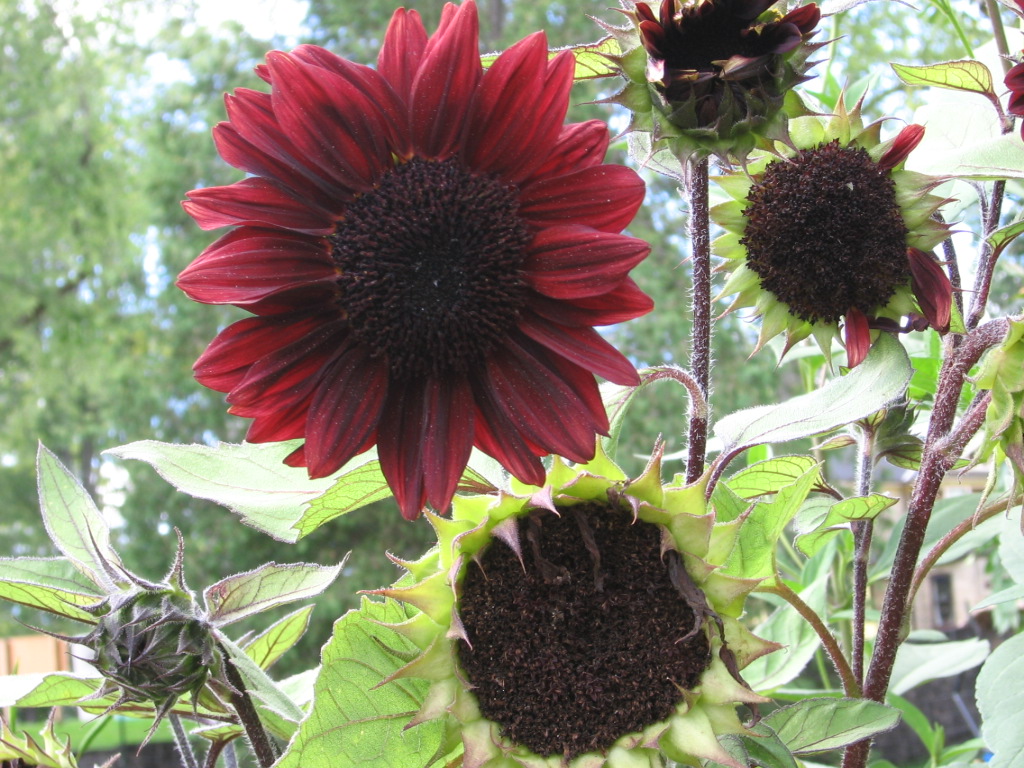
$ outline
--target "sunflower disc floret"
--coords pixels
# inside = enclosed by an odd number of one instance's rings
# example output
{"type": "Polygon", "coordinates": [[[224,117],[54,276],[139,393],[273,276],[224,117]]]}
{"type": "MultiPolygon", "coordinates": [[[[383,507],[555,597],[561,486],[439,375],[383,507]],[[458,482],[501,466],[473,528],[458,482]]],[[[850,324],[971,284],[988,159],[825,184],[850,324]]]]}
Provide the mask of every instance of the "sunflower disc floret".
{"type": "Polygon", "coordinates": [[[717,525],[705,504],[703,483],[662,487],[658,454],[641,477],[631,481],[599,451],[593,463],[572,468],[556,458],[545,487],[515,486],[512,493],[456,498],[452,519],[428,516],[438,533],[439,545],[419,561],[404,563],[414,583],[377,591],[421,609],[422,614],[394,628],[414,641],[423,652],[392,677],[421,677],[433,682],[425,704],[413,723],[441,717],[464,745],[464,764],[467,768],[661,765],[662,755],[690,765],[703,758],[737,765],[716,739],[719,735],[745,732],[735,707],[765,701],[742,683],[737,670],[776,647],[752,635],[738,621],[745,597],[758,582],[726,576],[718,568],[733,548],[736,524],[717,525]]]}
{"type": "Polygon", "coordinates": [[[922,330],[930,326],[943,333],[951,327],[952,285],[931,251],[948,236],[948,228],[932,216],[945,201],[928,193],[939,181],[905,170],[903,165],[924,134],[920,125],[906,126],[893,140],[880,141],[880,123],[863,126],[858,107],[848,112],[840,102],[836,116],[803,115],[791,121],[791,146],[777,144],[775,154],[766,153],[750,162],[745,172],[717,179],[732,200],[712,208],[711,217],[727,231],[713,244],[716,254],[728,260],[720,269],[730,272],[721,296],[734,296],[729,310],[751,306],[762,320],[758,349],[779,333],[786,332],[786,351],[796,342],[813,335],[827,355],[841,328],[850,367],[860,363],[870,346],[872,329],[896,331],[922,330]]]}

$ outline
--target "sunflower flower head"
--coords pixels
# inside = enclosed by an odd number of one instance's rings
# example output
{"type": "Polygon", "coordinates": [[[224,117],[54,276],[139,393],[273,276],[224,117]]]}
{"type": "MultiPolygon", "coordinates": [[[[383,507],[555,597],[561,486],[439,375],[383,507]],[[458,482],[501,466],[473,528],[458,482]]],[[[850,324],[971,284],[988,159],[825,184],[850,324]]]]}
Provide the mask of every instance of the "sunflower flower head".
{"type": "Polygon", "coordinates": [[[556,457],[544,488],[514,484],[513,492],[456,498],[451,519],[429,516],[438,534],[438,545],[417,562],[400,562],[410,573],[394,587],[375,592],[415,606],[422,612],[394,627],[421,648],[421,654],[389,678],[420,677],[433,683],[424,705],[411,723],[441,718],[463,742],[466,768],[513,766],[537,768],[662,765],[662,756],[690,765],[703,758],[739,767],[717,740],[718,735],[745,733],[736,706],[766,701],[743,684],[738,670],[778,646],[755,637],[738,622],[746,596],[759,582],[727,576],[720,567],[733,549],[739,521],[717,525],[704,500],[705,483],[661,485],[659,448],[642,476],[631,480],[599,450],[593,462],[573,468],[556,457]]]}
{"type": "Polygon", "coordinates": [[[863,126],[858,106],[848,112],[841,101],[834,116],[801,115],[790,121],[791,146],[777,145],[777,154],[766,153],[749,164],[746,172],[716,179],[732,200],[712,208],[711,217],[727,231],[712,246],[727,262],[720,268],[729,274],[721,296],[734,296],[729,310],[752,306],[762,322],[757,350],[776,335],[786,332],[786,349],[812,334],[827,356],[841,328],[851,368],[866,356],[874,330],[922,330],[930,326],[945,334],[951,323],[952,288],[949,280],[931,252],[948,234],[948,228],[932,216],[945,201],[929,192],[939,181],[904,169],[906,158],[921,140],[924,128],[910,124],[886,142],[880,139],[881,123],[863,126]]]}
{"type": "Polygon", "coordinates": [[[438,30],[429,37],[416,11],[399,9],[390,22],[375,69],[350,62],[314,45],[272,52],[257,70],[271,92],[240,89],[226,99],[228,119],[213,130],[222,158],[250,176],[232,185],[191,191],[184,206],[203,229],[232,228],[179,275],[178,285],[197,302],[238,305],[254,315],[222,330],[193,367],[199,383],[226,394],[231,412],[253,420],[246,438],[253,443],[305,439],[287,461],[317,478],[332,474],[352,458],[376,446],[383,472],[405,517],[415,518],[427,502],[440,511],[448,507],[473,447],[485,451],[523,482],[543,483],[541,456],[553,452],[579,462],[593,458],[594,437],[609,428],[594,375],[622,384],[637,383],[635,368],[593,328],[629,320],[650,311],[652,302],[627,275],[648,253],[648,244],[621,234],[644,199],[643,180],[627,167],[602,164],[610,136],[600,121],[564,125],[575,64],[570,52],[548,60],[545,36],[538,32],[507,50],[484,72],[479,53],[476,5],[445,5],[438,30]]]}
{"type": "Polygon", "coordinates": [[[786,93],[797,84],[808,79],[809,56],[822,45],[809,43],[822,14],[814,3],[801,6],[784,15],[770,8],[774,0],[663,0],[657,10],[646,2],[626,2],[625,13],[633,23],[630,32],[619,32],[620,45],[626,52],[617,60],[628,83],[615,100],[633,111],[632,130],[644,134],[651,154],[667,149],[676,158],[713,154],[727,161],[742,160],[761,136],[782,137],[785,131],[783,105],[786,93]]]}

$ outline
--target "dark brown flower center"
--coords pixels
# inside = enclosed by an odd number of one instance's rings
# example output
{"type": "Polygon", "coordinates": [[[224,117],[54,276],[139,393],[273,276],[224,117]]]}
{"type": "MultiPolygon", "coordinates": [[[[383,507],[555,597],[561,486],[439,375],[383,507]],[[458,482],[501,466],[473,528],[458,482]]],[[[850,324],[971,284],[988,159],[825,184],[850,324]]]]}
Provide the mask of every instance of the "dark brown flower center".
{"type": "Polygon", "coordinates": [[[747,248],[747,265],[759,276],[763,287],[789,306],[793,314],[807,321],[834,323],[853,306],[870,317],[890,300],[899,286],[910,280],[906,250],[907,229],[896,199],[895,184],[888,171],[881,169],[862,148],[840,146],[836,141],[803,151],[790,160],[775,161],[766,168],[762,182],[752,187],[744,213],[748,220],[741,243],[747,248]]]}
{"type": "Polygon", "coordinates": [[[560,516],[537,510],[519,522],[523,562],[506,546],[495,543],[484,552],[478,566],[470,564],[462,588],[459,612],[472,647],[460,642],[459,657],[485,717],[499,724],[505,737],[543,756],[560,755],[570,758],[588,751],[606,751],[618,738],[669,717],[683,697],[681,689],[693,689],[711,661],[706,630],[695,627],[695,613],[670,580],[668,561],[676,553],[661,557],[661,531],[656,525],[633,521],[632,514],[606,504],[591,502],[561,509],[560,516]]]}
{"type": "Polygon", "coordinates": [[[360,341],[386,358],[394,375],[405,378],[466,372],[475,366],[504,339],[517,318],[525,296],[521,268],[530,235],[518,212],[518,191],[491,177],[471,173],[454,160],[439,162],[414,159],[388,173],[373,192],[361,196],[349,207],[336,232],[330,236],[332,256],[339,268],[340,305],[360,341]]]}

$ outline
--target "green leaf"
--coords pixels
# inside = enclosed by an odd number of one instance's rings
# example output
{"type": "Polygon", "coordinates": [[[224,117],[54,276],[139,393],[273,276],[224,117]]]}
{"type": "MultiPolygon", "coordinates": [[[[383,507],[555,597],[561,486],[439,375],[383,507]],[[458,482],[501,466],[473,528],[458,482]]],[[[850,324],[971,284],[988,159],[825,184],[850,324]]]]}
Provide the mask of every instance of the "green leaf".
{"type": "Polygon", "coordinates": [[[810,754],[839,748],[888,731],[895,727],[900,719],[900,713],[896,709],[874,701],[844,698],[814,698],[804,700],[777,710],[768,715],[764,720],[794,754],[810,754]]]}
{"type": "Polygon", "coordinates": [[[325,493],[311,500],[303,513],[298,517],[293,527],[297,534],[296,539],[307,535],[329,521],[374,502],[391,497],[392,493],[382,472],[375,451],[362,455],[345,467],[333,486],[325,493]],[[365,459],[365,463],[357,464],[358,459],[365,459]]]}
{"type": "Polygon", "coordinates": [[[6,676],[0,686],[0,707],[33,707],[48,708],[58,706],[75,706],[83,699],[94,694],[102,685],[102,678],[78,676],[67,673],[29,674],[6,676]]]}
{"type": "Polygon", "coordinates": [[[986,238],[986,241],[992,250],[991,258],[995,260],[1010,243],[1024,232],[1024,220],[1020,220],[1006,226],[999,228],[986,238]]]}
{"type": "Polygon", "coordinates": [[[553,53],[557,54],[564,50],[570,50],[575,58],[574,81],[579,81],[619,76],[620,70],[609,57],[621,55],[621,47],[616,39],[610,36],[593,43],[576,45],[567,48],[559,49],[553,53]]]}
{"type": "MultiPolygon", "coordinates": [[[[756,627],[755,633],[763,639],[776,642],[786,646],[784,651],[768,654],[755,659],[743,671],[743,677],[754,690],[764,693],[780,687],[797,678],[812,658],[820,645],[820,638],[808,622],[786,602],[774,610],[766,621],[756,627]]],[[[820,616],[824,617],[827,607],[827,588],[829,575],[827,571],[813,583],[798,591],[801,598],[820,616]]]]}
{"type": "Polygon", "coordinates": [[[92,499],[74,475],[64,467],[54,454],[40,444],[37,457],[39,501],[46,530],[53,542],[89,579],[106,592],[131,584],[122,572],[124,568],[119,557],[110,544],[109,528],[92,499]]]}
{"type": "MultiPolygon", "coordinates": [[[[811,456],[781,456],[756,463],[732,475],[725,483],[735,494],[744,499],[749,499],[762,495],[776,493],[782,488],[792,483],[799,477],[813,467],[820,467],[820,463],[811,456]]],[[[817,481],[823,483],[819,470],[817,481]]]]}
{"type": "Polygon", "coordinates": [[[904,83],[914,86],[932,86],[947,89],[976,93],[995,98],[991,72],[983,63],[973,60],[960,60],[922,66],[912,66],[894,63],[890,66],[904,83]]]}
{"type": "Polygon", "coordinates": [[[799,510],[819,475],[819,466],[815,464],[792,483],[780,489],[770,501],[757,503],[741,525],[736,544],[723,570],[727,574],[744,578],[765,579],[765,586],[775,583],[775,551],[777,543],[786,526],[799,510]]]}
{"type": "Polygon", "coordinates": [[[871,494],[867,496],[848,498],[831,505],[824,517],[817,521],[813,528],[802,531],[795,541],[796,546],[809,557],[814,555],[822,548],[829,538],[843,530],[848,530],[849,521],[873,519],[883,511],[897,503],[900,499],[879,494],[871,494]]]}
{"type": "Polygon", "coordinates": [[[901,344],[888,333],[882,333],[863,362],[846,375],[832,380],[816,391],[796,397],[777,405],[762,406],[739,411],[725,417],[715,424],[714,433],[726,444],[722,455],[731,455],[757,444],[786,442],[826,432],[872,414],[898,398],[904,393],[913,372],[909,359],[901,344]]]}
{"type": "Polygon", "coordinates": [[[971,608],[971,612],[979,611],[985,608],[1009,602],[1016,602],[1024,598],[1024,584],[1014,584],[1014,585],[991,595],[990,595],[971,608]]]}
{"type": "Polygon", "coordinates": [[[21,736],[15,733],[4,719],[0,717],[0,762],[5,766],[39,766],[43,768],[77,768],[78,764],[72,751],[70,737],[65,736],[63,741],[59,739],[54,729],[54,712],[37,737],[23,731],[21,736]]]}
{"type": "Polygon", "coordinates": [[[306,632],[314,606],[310,605],[293,612],[274,623],[264,631],[242,646],[246,654],[262,669],[266,670],[297,643],[306,632]]]}
{"type": "Polygon", "coordinates": [[[221,634],[217,639],[243,679],[248,693],[256,702],[261,721],[276,737],[287,740],[295,734],[297,724],[302,718],[304,713],[297,703],[276,683],[240,648],[221,634]]]}
{"type": "Polygon", "coordinates": [[[902,697],[890,692],[886,696],[887,703],[901,712],[903,722],[911,728],[930,752],[935,740],[935,730],[932,726],[930,719],[919,709],[910,702],[902,697]]]}
{"type": "Polygon", "coordinates": [[[252,571],[227,577],[204,590],[204,596],[211,623],[221,627],[276,606],[318,595],[336,579],[345,561],[335,566],[324,566],[303,563],[287,564],[267,563],[252,571]]]}
{"type": "Polygon", "coordinates": [[[1013,132],[1009,134],[996,136],[961,147],[956,147],[923,155],[915,159],[915,171],[930,175],[946,175],[977,181],[1019,178],[1024,178],[1024,146],[1018,133],[1013,132]]]}
{"type": "Polygon", "coordinates": [[[260,444],[220,444],[215,447],[200,445],[176,445],[152,441],[140,441],[109,450],[108,454],[124,459],[136,459],[148,463],[166,480],[179,490],[192,496],[213,501],[226,507],[242,518],[243,522],[281,541],[294,543],[300,536],[295,526],[301,519],[306,505],[329,490],[337,482],[334,477],[311,480],[305,468],[293,468],[284,464],[284,458],[300,445],[300,441],[260,444]]]}
{"type": "Polygon", "coordinates": [[[893,668],[889,690],[893,693],[900,695],[923,683],[936,679],[953,676],[982,664],[988,656],[990,647],[987,640],[975,639],[945,642],[915,642],[915,632],[899,648],[893,668]]]}
{"type": "Polygon", "coordinates": [[[382,686],[381,682],[403,666],[406,661],[388,650],[393,649],[405,656],[418,650],[410,641],[375,622],[398,623],[410,617],[410,611],[394,601],[379,603],[364,599],[359,611],[350,611],[335,624],[333,637],[323,650],[322,669],[316,682],[313,708],[275,768],[334,768],[341,765],[357,765],[363,768],[404,768],[427,765],[441,747],[444,730],[442,721],[428,721],[406,731],[406,726],[423,704],[430,683],[414,678],[399,678],[382,686]]]}
{"type": "Polygon", "coordinates": [[[80,607],[94,605],[103,598],[95,584],[83,577],[68,560],[61,558],[0,558],[0,599],[42,610],[86,623],[95,624],[96,619],[80,607]]]}
{"type": "Polygon", "coordinates": [[[1018,684],[1024,674],[1024,634],[1018,634],[998,646],[982,667],[976,683],[977,704],[983,720],[981,729],[983,738],[995,757],[987,764],[993,768],[1010,768],[1021,765],[1024,760],[1024,730],[1020,726],[1020,714],[1024,709],[1024,687],[1018,684]]]}
{"type": "MultiPolygon", "coordinates": [[[[797,764],[788,748],[768,725],[762,721],[748,729],[752,734],[730,734],[720,737],[720,743],[739,764],[764,768],[797,768],[797,764]]],[[[724,768],[719,763],[708,761],[707,768],[724,768]]]]}

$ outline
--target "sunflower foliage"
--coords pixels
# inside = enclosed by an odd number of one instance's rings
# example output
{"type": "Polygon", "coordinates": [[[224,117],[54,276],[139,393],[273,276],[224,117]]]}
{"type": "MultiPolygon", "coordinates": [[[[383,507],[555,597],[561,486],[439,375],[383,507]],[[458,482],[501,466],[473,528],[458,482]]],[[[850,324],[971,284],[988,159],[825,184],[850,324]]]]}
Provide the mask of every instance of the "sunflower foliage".
{"type": "MultiPolygon", "coordinates": [[[[116,550],[118,517],[155,522],[157,511],[100,506],[55,454],[40,445],[36,467],[42,524],[60,558],[0,558],[0,596],[28,626],[39,611],[85,629],[78,634],[42,630],[73,646],[88,672],[12,675],[0,682],[0,707],[73,707],[151,721],[148,740],[168,718],[184,768],[236,765],[241,748],[262,768],[596,768],[1021,765],[1018,605],[1024,594],[1024,323],[1019,246],[1024,165],[1024,52],[1010,27],[1024,21],[1024,2],[988,2],[992,29],[963,24],[948,3],[933,2],[929,24],[950,24],[964,55],[948,61],[859,62],[836,32],[873,15],[879,5],[758,0],[629,0],[597,19],[593,38],[559,47],[541,30],[490,53],[508,18],[552,19],[518,4],[460,2],[369,13],[314,43],[270,51],[254,68],[258,86],[232,89],[211,137],[228,170],[195,180],[181,207],[201,230],[217,232],[175,280],[186,298],[235,312],[210,316],[209,344],[192,366],[198,384],[223,395],[246,440],[185,445],[144,439],[107,450],[105,461],[144,462],[182,494],[216,504],[283,550],[347,515],[387,515],[432,537],[426,551],[387,553],[398,570],[393,584],[335,582],[345,566],[270,562],[193,592],[185,581],[188,542],[181,536],[167,576],[155,582],[129,570],[116,550]],[[688,228],[664,239],[681,247],[677,295],[649,296],[652,245],[635,233],[678,216],[644,186],[657,173],[679,186],[688,228]],[[303,638],[317,597],[343,588],[361,596],[302,672],[276,679],[267,670],[303,638]],[[776,368],[777,401],[723,413],[740,373],[710,354],[726,341],[776,368]],[[687,301],[686,336],[659,341],[665,360],[640,360],[629,339],[656,316],[661,334],[687,301]],[[967,734],[954,735],[930,682],[953,685],[967,734]],[[586,82],[601,118],[575,119],[573,87],[586,82]],[[999,590],[971,590],[983,559],[999,590]],[[264,612],[299,600],[309,604],[270,620],[264,612]],[[620,443],[647,446],[643,457],[616,456],[620,443]],[[687,448],[668,453],[662,435],[680,434],[687,448]],[[244,620],[258,629],[233,637],[225,629],[244,620]]],[[[0,758],[16,765],[76,766],[72,746],[48,725],[39,740],[0,721],[0,758]]],[[[885,10],[913,29],[916,10],[890,3],[885,10]]]]}

